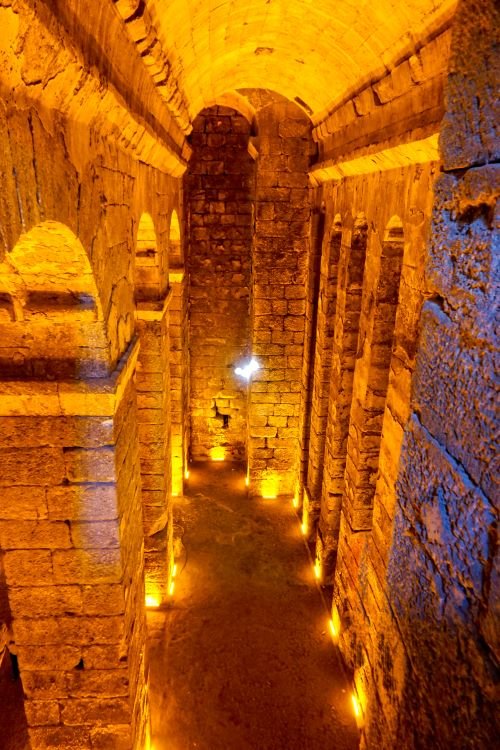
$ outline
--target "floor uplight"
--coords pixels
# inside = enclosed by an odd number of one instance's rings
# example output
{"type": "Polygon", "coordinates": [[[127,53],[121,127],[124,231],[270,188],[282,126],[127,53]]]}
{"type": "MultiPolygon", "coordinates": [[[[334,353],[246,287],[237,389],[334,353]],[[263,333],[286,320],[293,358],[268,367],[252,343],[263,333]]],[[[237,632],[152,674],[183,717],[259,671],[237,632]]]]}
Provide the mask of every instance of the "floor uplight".
{"type": "Polygon", "coordinates": [[[317,580],[321,580],[322,576],[322,568],[320,560],[316,560],[314,567],[315,576],[317,580]]]}

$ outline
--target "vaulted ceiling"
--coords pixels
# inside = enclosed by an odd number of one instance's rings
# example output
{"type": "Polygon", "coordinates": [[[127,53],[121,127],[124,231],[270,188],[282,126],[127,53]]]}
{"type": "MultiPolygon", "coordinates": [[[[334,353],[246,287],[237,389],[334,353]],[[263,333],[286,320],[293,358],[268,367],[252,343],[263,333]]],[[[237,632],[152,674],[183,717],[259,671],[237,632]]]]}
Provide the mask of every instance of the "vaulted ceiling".
{"type": "Polygon", "coordinates": [[[402,57],[416,49],[455,8],[456,0],[306,0],[145,0],[169,64],[188,105],[190,116],[194,117],[202,108],[215,102],[222,93],[243,88],[269,88],[301,103],[317,122],[337,103],[362,85],[382,75],[402,57]]]}

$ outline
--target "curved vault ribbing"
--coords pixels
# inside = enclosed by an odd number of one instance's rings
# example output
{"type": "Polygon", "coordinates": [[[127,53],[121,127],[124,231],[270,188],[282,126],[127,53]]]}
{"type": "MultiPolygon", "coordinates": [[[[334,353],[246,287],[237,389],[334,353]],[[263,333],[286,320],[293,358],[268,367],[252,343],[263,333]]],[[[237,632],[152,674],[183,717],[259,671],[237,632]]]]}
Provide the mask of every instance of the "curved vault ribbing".
{"type": "Polygon", "coordinates": [[[398,58],[412,51],[432,28],[454,9],[457,0],[409,0],[403,3],[398,0],[350,0],[338,3],[332,0],[198,0],[146,0],[147,5],[175,75],[186,95],[192,117],[225,92],[241,88],[270,88],[293,100],[303,102],[316,121],[349,92],[368,80],[382,75],[398,58]]]}

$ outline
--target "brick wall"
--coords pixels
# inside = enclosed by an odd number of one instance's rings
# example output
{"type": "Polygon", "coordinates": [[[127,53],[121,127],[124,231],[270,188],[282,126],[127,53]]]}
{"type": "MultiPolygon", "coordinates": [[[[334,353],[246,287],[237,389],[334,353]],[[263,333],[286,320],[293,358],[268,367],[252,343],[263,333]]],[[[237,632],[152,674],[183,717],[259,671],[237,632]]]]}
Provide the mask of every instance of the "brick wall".
{"type": "Polygon", "coordinates": [[[256,185],[256,221],[253,247],[252,350],[261,364],[261,369],[254,377],[251,390],[249,461],[251,491],[266,495],[293,494],[299,466],[299,421],[305,334],[306,289],[311,211],[307,170],[312,149],[310,120],[295,104],[278,102],[265,105],[258,113],[259,145],[256,185]]]}
{"type": "Polygon", "coordinates": [[[215,107],[203,112],[195,121],[192,137],[193,154],[185,180],[190,310],[190,371],[191,451],[193,458],[237,460],[244,459],[246,452],[247,397],[245,384],[241,383],[234,374],[234,368],[248,356],[250,347],[250,320],[249,316],[254,176],[254,164],[247,150],[250,128],[246,119],[229,108],[215,107]]]}

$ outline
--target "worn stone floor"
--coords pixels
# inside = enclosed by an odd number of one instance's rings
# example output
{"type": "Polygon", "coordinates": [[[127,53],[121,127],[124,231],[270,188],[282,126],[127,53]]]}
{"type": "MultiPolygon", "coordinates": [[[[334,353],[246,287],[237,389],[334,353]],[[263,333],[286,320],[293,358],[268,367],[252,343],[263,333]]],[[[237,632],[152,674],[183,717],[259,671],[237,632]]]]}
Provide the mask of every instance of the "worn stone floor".
{"type": "Polygon", "coordinates": [[[358,735],[351,709],[349,687],[328,630],[328,613],[314,579],[312,565],[301,537],[299,522],[289,502],[247,497],[242,467],[226,463],[192,464],[187,495],[176,502],[176,531],[182,538],[175,592],[166,611],[149,612],[150,645],[149,654],[154,750],[353,750],[358,747],[358,735]]]}

